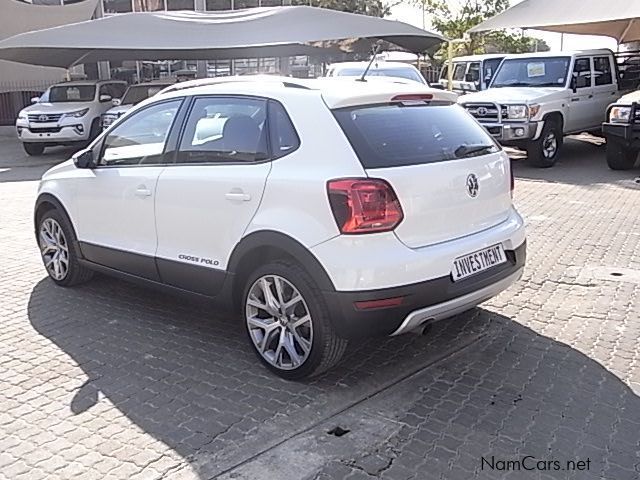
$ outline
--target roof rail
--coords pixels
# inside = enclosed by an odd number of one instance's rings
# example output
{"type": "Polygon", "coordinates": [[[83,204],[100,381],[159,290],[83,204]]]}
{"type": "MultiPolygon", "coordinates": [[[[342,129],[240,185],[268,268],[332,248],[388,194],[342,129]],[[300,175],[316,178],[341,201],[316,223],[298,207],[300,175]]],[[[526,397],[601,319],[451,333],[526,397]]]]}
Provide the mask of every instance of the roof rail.
{"type": "Polygon", "coordinates": [[[247,75],[245,76],[234,76],[207,78],[186,81],[174,84],[162,90],[161,94],[199,87],[229,83],[237,83],[262,81],[268,81],[274,83],[281,83],[284,87],[305,89],[310,90],[310,88],[302,82],[298,83],[295,78],[278,76],[262,75],[247,75]]]}

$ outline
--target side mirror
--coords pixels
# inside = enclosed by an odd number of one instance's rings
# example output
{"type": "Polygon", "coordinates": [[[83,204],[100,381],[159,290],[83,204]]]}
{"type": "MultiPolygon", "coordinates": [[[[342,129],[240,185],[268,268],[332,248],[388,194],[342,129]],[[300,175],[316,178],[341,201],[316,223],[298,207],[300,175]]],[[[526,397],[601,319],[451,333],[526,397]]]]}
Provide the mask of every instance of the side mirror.
{"type": "Polygon", "coordinates": [[[112,104],[115,108],[116,107],[121,105],[121,99],[115,98],[116,99],[112,99],[112,104]]]}
{"type": "Polygon", "coordinates": [[[107,102],[112,101],[112,97],[110,95],[102,94],[101,96],[100,94],[99,101],[102,102],[107,102]]]}
{"type": "Polygon", "coordinates": [[[31,103],[35,103],[34,104],[39,102],[40,98],[41,97],[33,97],[30,99],[31,103]]]}
{"type": "Polygon", "coordinates": [[[570,88],[573,92],[574,94],[577,93],[577,76],[573,75],[572,76],[570,82],[570,88]]]}
{"type": "Polygon", "coordinates": [[[94,167],[93,151],[89,149],[85,149],[87,150],[82,150],[73,156],[74,165],[78,168],[85,169],[89,169],[94,167]]]}

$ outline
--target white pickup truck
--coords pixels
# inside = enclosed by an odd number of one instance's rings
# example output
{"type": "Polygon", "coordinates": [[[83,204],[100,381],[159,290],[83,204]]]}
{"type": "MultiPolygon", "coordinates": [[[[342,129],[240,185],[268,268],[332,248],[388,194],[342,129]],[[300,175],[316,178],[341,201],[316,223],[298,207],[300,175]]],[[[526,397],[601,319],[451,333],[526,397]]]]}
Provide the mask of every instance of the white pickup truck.
{"type": "Polygon", "coordinates": [[[608,107],[626,93],[619,76],[615,55],[609,49],[583,51],[509,55],[502,61],[491,82],[489,89],[460,97],[459,101],[500,143],[526,149],[531,164],[540,167],[551,167],[556,163],[565,135],[600,130],[608,107]]]}

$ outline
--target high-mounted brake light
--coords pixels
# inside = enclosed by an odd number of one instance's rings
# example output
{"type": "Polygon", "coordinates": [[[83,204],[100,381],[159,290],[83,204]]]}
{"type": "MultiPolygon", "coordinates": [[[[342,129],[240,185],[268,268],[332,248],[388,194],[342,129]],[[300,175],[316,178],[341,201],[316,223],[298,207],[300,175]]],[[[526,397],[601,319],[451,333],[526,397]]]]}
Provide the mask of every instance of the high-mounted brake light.
{"type": "Polygon", "coordinates": [[[402,94],[394,96],[391,100],[392,102],[413,101],[424,101],[433,99],[433,94],[402,94]]]}
{"type": "Polygon", "coordinates": [[[508,165],[510,173],[510,189],[511,197],[513,198],[514,191],[515,187],[515,181],[513,169],[513,166],[510,159],[508,165]]]}
{"type": "Polygon", "coordinates": [[[344,234],[357,234],[392,231],[403,219],[403,214],[401,206],[393,189],[385,180],[364,178],[330,180],[327,184],[328,195],[331,208],[340,232],[344,234]]]}

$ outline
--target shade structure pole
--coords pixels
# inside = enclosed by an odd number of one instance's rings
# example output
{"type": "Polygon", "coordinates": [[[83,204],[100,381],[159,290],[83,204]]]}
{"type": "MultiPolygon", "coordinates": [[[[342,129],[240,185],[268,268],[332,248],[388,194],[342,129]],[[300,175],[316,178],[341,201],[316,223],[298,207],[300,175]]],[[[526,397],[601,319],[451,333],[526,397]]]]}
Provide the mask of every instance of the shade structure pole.
{"type": "Polygon", "coordinates": [[[449,40],[448,45],[448,55],[447,64],[448,90],[451,91],[453,90],[453,61],[452,63],[453,57],[453,42],[449,40]]]}

